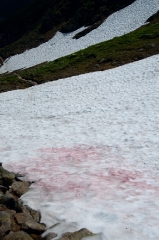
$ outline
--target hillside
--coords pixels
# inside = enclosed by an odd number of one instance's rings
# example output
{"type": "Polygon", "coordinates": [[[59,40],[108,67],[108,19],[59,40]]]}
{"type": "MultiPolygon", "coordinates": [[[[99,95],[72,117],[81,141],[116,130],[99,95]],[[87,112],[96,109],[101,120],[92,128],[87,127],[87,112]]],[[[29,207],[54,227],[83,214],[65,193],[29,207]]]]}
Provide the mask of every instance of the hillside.
{"type": "MultiPolygon", "coordinates": [[[[15,36],[19,36],[15,42],[6,46],[0,51],[7,55],[14,51],[22,53],[11,56],[4,61],[0,56],[0,158],[3,165],[6,169],[15,174],[16,179],[20,184],[14,182],[14,188],[10,185],[5,172],[0,179],[2,183],[8,182],[7,188],[0,186],[0,233],[2,240],[12,239],[16,236],[27,233],[26,239],[33,240],[49,239],[62,240],[159,240],[159,137],[159,0],[137,0],[124,8],[95,23],[88,26],[82,26],[74,31],[67,33],[60,31],[65,31],[72,21],[76,13],[74,12],[71,19],[62,22],[45,34],[51,39],[30,50],[31,44],[38,43],[41,34],[43,43],[45,33],[39,32],[43,20],[35,21],[35,25],[26,26],[26,31],[21,35],[15,32],[15,36]],[[21,180],[27,184],[31,183],[28,191],[17,200],[19,192],[24,191],[21,187],[21,180]],[[17,212],[5,208],[4,203],[9,207],[15,207],[17,212]],[[28,207],[22,208],[21,200],[28,207]],[[27,42],[29,50],[24,51],[27,42]],[[43,229],[38,225],[43,222],[43,229]],[[47,229],[42,236],[43,230],[47,229]]],[[[23,12],[28,9],[27,15],[31,17],[30,5],[34,13],[35,8],[40,9],[43,17],[43,13],[54,0],[38,1],[34,0],[23,12]]],[[[68,2],[59,0],[56,5],[62,4],[59,9],[68,2]]],[[[8,19],[1,26],[7,22],[17,29],[16,25],[8,19]]],[[[20,13],[13,16],[16,20],[20,13]]],[[[51,23],[50,18],[45,27],[51,23]]],[[[77,4],[86,2],[80,0],[77,4]]],[[[51,6],[49,11],[53,14],[51,6]]],[[[39,17],[32,15],[34,19],[39,17]]],[[[33,21],[29,18],[25,21],[33,21]]]]}
{"type": "Polygon", "coordinates": [[[18,71],[15,73],[0,75],[0,79],[1,83],[0,88],[0,92],[3,92],[15,89],[25,88],[46,82],[56,80],[63,78],[86,73],[95,71],[99,71],[109,69],[116,67],[154,55],[159,53],[159,11],[154,15],[147,20],[149,23],[134,31],[133,32],[123,36],[115,38],[109,41],[98,44],[70,55],[51,62],[42,64],[31,68],[26,70],[18,71]]]}
{"type": "Polygon", "coordinates": [[[92,26],[89,31],[98,26],[102,23],[104,19],[114,12],[125,7],[135,1],[133,0],[119,0],[121,1],[113,0],[81,0],[77,2],[73,0],[59,0],[61,1],[53,0],[33,0],[30,5],[20,12],[0,24],[0,56],[5,59],[13,55],[18,54],[26,50],[37,46],[42,43],[47,41],[54,36],[58,29],[64,33],[65,33],[74,31],[83,26],[92,26]],[[5,47],[9,45],[9,47],[5,47]]]}

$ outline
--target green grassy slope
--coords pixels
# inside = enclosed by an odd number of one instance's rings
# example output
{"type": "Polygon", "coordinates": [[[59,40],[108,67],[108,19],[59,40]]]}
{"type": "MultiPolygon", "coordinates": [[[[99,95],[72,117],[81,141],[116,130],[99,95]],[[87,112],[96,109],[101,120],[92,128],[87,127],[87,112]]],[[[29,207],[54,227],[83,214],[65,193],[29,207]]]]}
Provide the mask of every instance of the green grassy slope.
{"type": "MultiPolygon", "coordinates": [[[[124,64],[139,60],[159,53],[159,12],[149,20],[152,21],[148,24],[143,26],[135,31],[120,37],[117,37],[109,41],[104,42],[91,46],[86,49],[82,50],[70,55],[61,58],[51,62],[46,63],[24,70],[16,72],[24,79],[27,80],[31,80],[39,84],[49,81],[57,80],[61,78],[82,74],[95,71],[99,71],[108,69],[123,65],[124,64]]],[[[9,74],[5,74],[0,76],[1,85],[0,88],[0,92],[19,88],[23,88],[27,87],[18,81],[18,76],[14,73],[9,74]],[[14,81],[11,83],[10,79],[14,77],[14,81]]]]}

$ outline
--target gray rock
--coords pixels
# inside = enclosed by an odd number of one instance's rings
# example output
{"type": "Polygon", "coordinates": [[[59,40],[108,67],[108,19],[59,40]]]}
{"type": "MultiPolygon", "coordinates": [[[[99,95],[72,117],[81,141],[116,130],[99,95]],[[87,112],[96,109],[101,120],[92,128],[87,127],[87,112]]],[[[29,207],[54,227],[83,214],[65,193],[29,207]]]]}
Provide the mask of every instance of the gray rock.
{"type": "Polygon", "coordinates": [[[11,217],[11,231],[15,232],[20,230],[20,225],[18,225],[14,217],[11,217]]]}
{"type": "Polygon", "coordinates": [[[4,194],[6,195],[1,196],[1,192],[0,195],[0,203],[6,205],[7,208],[15,210],[17,212],[22,212],[22,205],[21,201],[18,200],[18,201],[14,199],[14,198],[8,191],[4,194]]]}
{"type": "Polygon", "coordinates": [[[44,232],[46,229],[46,228],[45,224],[34,222],[36,221],[29,220],[26,222],[26,227],[27,225],[28,229],[33,231],[39,234],[44,232]]]}
{"type": "Polygon", "coordinates": [[[31,217],[32,217],[34,221],[39,222],[40,222],[41,218],[41,216],[40,212],[37,211],[33,209],[26,205],[25,207],[23,204],[23,213],[31,215],[31,217]]]}
{"type": "Polygon", "coordinates": [[[0,191],[4,193],[7,191],[7,188],[1,185],[0,186],[0,191]]]}
{"type": "Polygon", "coordinates": [[[89,229],[84,228],[82,229],[80,229],[80,230],[73,233],[68,232],[62,235],[62,238],[61,238],[57,240],[81,240],[85,237],[91,236],[95,236],[96,235],[88,230],[89,229]]]}
{"type": "Polygon", "coordinates": [[[9,187],[13,182],[15,178],[15,174],[12,173],[6,170],[1,166],[0,167],[0,185],[2,185],[6,187],[9,187]]]}
{"type": "Polygon", "coordinates": [[[73,235],[73,232],[67,232],[63,234],[62,237],[63,238],[71,236],[72,233],[73,235]]]}
{"type": "Polygon", "coordinates": [[[12,185],[11,186],[11,192],[13,192],[13,194],[17,195],[19,197],[28,191],[30,184],[27,182],[14,181],[12,185]]]}
{"type": "Polygon", "coordinates": [[[4,211],[10,215],[10,217],[13,217],[16,213],[16,211],[14,210],[7,209],[4,211]]]}
{"type": "Polygon", "coordinates": [[[38,211],[31,209],[30,212],[31,215],[34,220],[35,221],[39,223],[41,219],[41,215],[38,211]]]}
{"type": "Polygon", "coordinates": [[[57,234],[55,233],[48,233],[44,239],[45,240],[53,240],[51,239],[57,237],[57,234]]]}
{"type": "Polygon", "coordinates": [[[3,211],[1,211],[0,214],[0,237],[1,237],[5,236],[7,232],[11,230],[11,224],[10,215],[7,213],[3,211]]]}
{"type": "Polygon", "coordinates": [[[5,211],[7,208],[5,205],[1,204],[0,205],[0,211],[5,211]]]}
{"type": "Polygon", "coordinates": [[[152,43],[148,45],[153,48],[157,46],[153,43],[152,43]]]}
{"type": "Polygon", "coordinates": [[[16,213],[14,216],[17,223],[17,224],[21,226],[21,228],[27,231],[31,232],[35,232],[39,234],[44,232],[46,230],[46,226],[43,224],[36,222],[30,214],[31,213],[25,212],[27,213],[21,212],[23,213],[16,213]]]}
{"type": "Polygon", "coordinates": [[[101,64],[106,62],[106,59],[101,59],[100,61],[100,65],[101,64]]]}
{"type": "MultiPolygon", "coordinates": [[[[28,218],[29,215],[22,213],[16,213],[14,216],[14,217],[16,221],[19,225],[24,225],[28,219],[29,217],[28,218]]],[[[31,216],[30,217],[31,219],[31,216]]]]}
{"type": "Polygon", "coordinates": [[[5,205],[5,196],[3,192],[0,192],[0,203],[1,205],[5,205]]]}
{"type": "Polygon", "coordinates": [[[16,231],[18,232],[11,232],[2,239],[4,240],[33,240],[26,232],[20,231],[16,231]]]}

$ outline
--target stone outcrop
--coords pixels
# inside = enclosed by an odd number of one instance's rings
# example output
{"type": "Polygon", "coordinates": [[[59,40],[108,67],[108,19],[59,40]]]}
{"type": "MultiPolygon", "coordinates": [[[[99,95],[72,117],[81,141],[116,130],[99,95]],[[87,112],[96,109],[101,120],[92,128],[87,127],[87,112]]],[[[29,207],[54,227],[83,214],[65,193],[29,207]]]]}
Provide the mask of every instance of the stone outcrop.
{"type": "Polygon", "coordinates": [[[78,231],[71,233],[72,232],[68,232],[62,235],[62,238],[58,239],[59,240],[82,240],[82,238],[91,236],[95,236],[95,234],[94,234],[87,229],[86,228],[82,228],[84,229],[81,229],[78,231]]]}
{"type": "MultiPolygon", "coordinates": [[[[41,235],[45,232],[46,228],[45,224],[41,223],[41,216],[39,212],[27,206],[23,205],[23,202],[18,198],[29,190],[30,183],[25,181],[24,182],[20,180],[20,176],[16,174],[10,172],[4,169],[0,163],[0,239],[3,240],[51,240],[57,237],[57,233],[49,233],[44,237],[41,235]]],[[[63,234],[61,238],[58,238],[58,240],[82,240],[82,238],[96,235],[84,228],[75,232],[67,232],[63,234]]]]}
{"type": "Polygon", "coordinates": [[[18,198],[28,191],[30,183],[25,181],[21,181],[15,174],[8,171],[3,168],[0,163],[0,239],[5,240],[23,240],[42,239],[41,234],[46,230],[46,226],[40,222],[41,216],[39,212],[27,206],[23,205],[23,202],[18,198]],[[33,239],[31,235],[34,235],[33,239]]]}

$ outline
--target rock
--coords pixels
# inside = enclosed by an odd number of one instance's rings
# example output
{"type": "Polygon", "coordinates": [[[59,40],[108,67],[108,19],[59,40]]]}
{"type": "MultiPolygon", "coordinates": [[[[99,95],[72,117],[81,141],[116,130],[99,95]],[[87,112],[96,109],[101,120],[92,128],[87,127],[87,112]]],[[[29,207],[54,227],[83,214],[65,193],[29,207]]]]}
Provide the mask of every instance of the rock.
{"type": "Polygon", "coordinates": [[[53,240],[51,239],[57,237],[57,234],[55,233],[49,233],[45,236],[44,240],[53,240]]]}
{"type": "Polygon", "coordinates": [[[32,217],[34,221],[39,222],[40,222],[41,218],[41,216],[40,212],[37,211],[33,209],[28,206],[24,206],[23,204],[23,213],[31,215],[31,217],[32,217]]]}
{"type": "Polygon", "coordinates": [[[101,64],[106,62],[106,59],[101,59],[100,61],[100,65],[101,64]]]}
{"type": "Polygon", "coordinates": [[[30,212],[31,215],[34,220],[39,223],[41,219],[41,216],[39,212],[35,210],[31,209],[30,212]]]}
{"type": "MultiPolygon", "coordinates": [[[[16,213],[15,216],[14,216],[17,223],[17,224],[22,225],[24,225],[26,223],[27,219],[28,219],[26,214],[22,213],[16,213]]],[[[30,215],[30,217],[31,217],[31,216],[30,215]]]]}
{"type": "Polygon", "coordinates": [[[144,48],[140,48],[139,50],[138,48],[138,52],[140,52],[144,50],[144,48]]]}
{"type": "Polygon", "coordinates": [[[41,235],[33,234],[34,233],[28,235],[35,240],[45,240],[44,237],[43,239],[41,235]]]}
{"type": "Polygon", "coordinates": [[[63,238],[71,236],[71,234],[74,234],[71,232],[67,232],[63,234],[62,237],[63,238]]]}
{"type": "Polygon", "coordinates": [[[71,233],[69,232],[62,235],[62,238],[58,239],[59,240],[82,240],[82,238],[90,236],[94,236],[96,235],[88,230],[89,229],[84,228],[82,229],[80,229],[80,230],[73,233],[71,233]]]}
{"type": "Polygon", "coordinates": [[[0,203],[5,205],[10,209],[12,209],[16,211],[17,212],[22,212],[22,205],[21,201],[18,200],[18,201],[14,199],[14,197],[7,191],[3,198],[0,197],[0,200],[2,199],[3,203],[0,201],[0,203]]]}
{"type": "Polygon", "coordinates": [[[98,68],[100,67],[99,64],[95,64],[95,67],[98,68]]]}
{"type": "Polygon", "coordinates": [[[22,231],[18,231],[16,232],[11,232],[2,239],[4,240],[33,240],[26,232],[22,231]]]}
{"type": "Polygon", "coordinates": [[[18,196],[19,197],[28,191],[29,187],[30,186],[28,182],[26,182],[14,181],[12,185],[11,186],[11,192],[12,192],[18,196]]]}
{"type": "Polygon", "coordinates": [[[43,233],[46,229],[46,228],[45,224],[34,222],[36,221],[28,220],[26,223],[26,225],[31,233],[33,231],[38,234],[39,234],[43,233]]]}
{"type": "Polygon", "coordinates": [[[11,226],[10,226],[11,224],[10,215],[7,213],[3,211],[1,211],[0,214],[0,237],[1,237],[5,236],[7,232],[11,230],[11,226]]]}
{"type": "Polygon", "coordinates": [[[19,231],[21,227],[19,226],[21,225],[18,225],[14,217],[12,217],[11,220],[11,231],[14,232],[19,231]]]}
{"type": "Polygon", "coordinates": [[[112,66],[116,66],[117,64],[116,60],[115,62],[114,60],[111,64],[112,66]]]}
{"type": "MultiPolygon", "coordinates": [[[[41,216],[39,212],[27,206],[24,206],[22,202],[19,198],[21,195],[28,191],[30,184],[29,182],[24,182],[15,180],[15,175],[2,168],[1,163],[0,166],[0,239],[7,240],[32,240],[30,239],[42,240],[41,234],[46,230],[46,226],[40,223],[41,216]],[[32,234],[34,237],[29,236],[28,234],[32,234]],[[1,184],[5,184],[4,186],[1,184]]],[[[56,235],[52,233],[51,238],[56,237],[56,235]]]]}
{"type": "Polygon", "coordinates": [[[5,205],[1,204],[0,205],[0,211],[5,211],[7,208],[5,205]]]}
{"type": "Polygon", "coordinates": [[[0,191],[4,193],[7,191],[7,188],[1,185],[0,186],[0,191]]]}
{"type": "Polygon", "coordinates": [[[16,213],[16,211],[14,210],[7,209],[4,211],[10,215],[10,217],[13,217],[16,213]]]}
{"type": "Polygon", "coordinates": [[[5,197],[4,193],[0,192],[0,203],[1,205],[5,205],[5,197]]]}
{"type": "Polygon", "coordinates": [[[29,214],[30,216],[30,209],[32,209],[27,206],[24,206],[23,204],[22,208],[22,212],[25,214],[29,214]]]}
{"type": "Polygon", "coordinates": [[[68,238],[58,238],[60,239],[56,239],[59,240],[68,240],[68,238]]]}
{"type": "Polygon", "coordinates": [[[149,44],[147,45],[153,48],[157,46],[153,43],[149,43],[151,44],[149,44]]]}
{"type": "Polygon", "coordinates": [[[6,187],[9,187],[13,182],[15,178],[15,174],[12,173],[6,170],[1,166],[0,167],[0,185],[2,185],[6,187]]]}
{"type": "Polygon", "coordinates": [[[36,222],[33,218],[29,213],[17,213],[16,215],[15,213],[15,217],[14,215],[16,221],[18,225],[20,225],[22,229],[26,230],[28,232],[33,232],[39,234],[43,233],[46,229],[46,226],[43,224],[36,222]]]}

